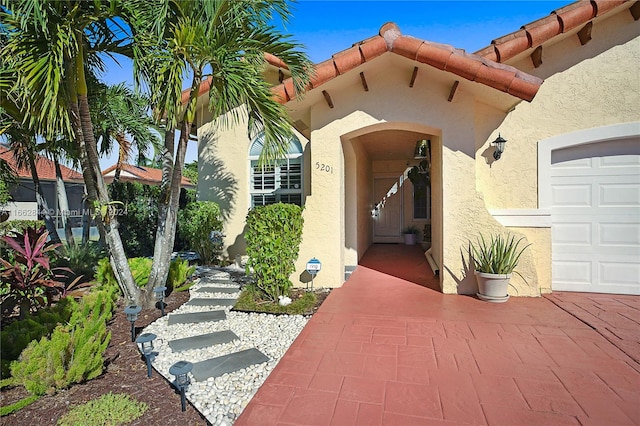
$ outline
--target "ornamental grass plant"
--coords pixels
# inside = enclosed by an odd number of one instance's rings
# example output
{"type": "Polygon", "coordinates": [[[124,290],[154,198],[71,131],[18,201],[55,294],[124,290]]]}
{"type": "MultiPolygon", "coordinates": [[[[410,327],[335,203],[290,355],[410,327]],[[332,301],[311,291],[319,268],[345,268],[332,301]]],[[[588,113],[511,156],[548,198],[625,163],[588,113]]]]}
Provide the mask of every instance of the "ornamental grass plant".
{"type": "Polygon", "coordinates": [[[477,239],[476,244],[470,244],[470,252],[475,265],[476,271],[484,273],[507,275],[513,273],[524,251],[530,244],[520,247],[520,245],[524,237],[516,240],[514,235],[507,234],[506,236],[500,235],[492,235],[487,239],[481,234],[477,239]]]}

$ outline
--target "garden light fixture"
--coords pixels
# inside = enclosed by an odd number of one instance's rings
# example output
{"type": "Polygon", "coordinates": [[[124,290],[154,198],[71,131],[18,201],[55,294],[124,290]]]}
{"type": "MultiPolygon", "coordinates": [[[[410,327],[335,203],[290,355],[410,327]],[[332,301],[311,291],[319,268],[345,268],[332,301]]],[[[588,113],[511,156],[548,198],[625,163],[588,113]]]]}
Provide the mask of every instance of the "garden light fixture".
{"type": "Polygon", "coordinates": [[[155,287],[153,290],[155,298],[158,302],[160,306],[161,312],[161,316],[165,315],[164,309],[164,305],[165,291],[167,290],[167,286],[162,286],[158,287],[155,287]]]}
{"type": "Polygon", "coordinates": [[[176,377],[173,384],[180,392],[181,396],[181,406],[183,413],[186,409],[186,401],[185,390],[190,385],[190,379],[187,374],[192,370],[193,364],[189,362],[185,361],[179,361],[171,366],[168,372],[176,377]]]}
{"type": "Polygon", "coordinates": [[[141,310],[141,307],[136,305],[131,305],[127,307],[124,310],[127,320],[131,322],[131,341],[134,342],[135,340],[135,328],[134,324],[137,319],[139,314],[141,310]]]}
{"type": "Polygon", "coordinates": [[[492,143],[495,147],[494,151],[493,156],[495,160],[500,160],[501,156],[504,151],[507,140],[503,139],[500,134],[499,135],[492,143]]]}
{"type": "Polygon", "coordinates": [[[157,353],[152,351],[154,348],[153,341],[157,336],[151,333],[143,333],[134,341],[139,344],[142,352],[145,358],[147,366],[147,375],[150,379],[152,372],[152,366],[151,364],[157,353]]]}

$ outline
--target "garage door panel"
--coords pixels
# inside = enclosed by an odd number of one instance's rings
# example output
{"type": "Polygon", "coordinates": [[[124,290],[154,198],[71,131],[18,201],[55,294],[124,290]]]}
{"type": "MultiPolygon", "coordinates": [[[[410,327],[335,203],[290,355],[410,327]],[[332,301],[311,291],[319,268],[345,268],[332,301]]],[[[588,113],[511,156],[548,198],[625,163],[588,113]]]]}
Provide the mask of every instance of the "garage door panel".
{"type": "Polygon", "coordinates": [[[639,141],[632,139],[576,146],[552,152],[552,275],[552,288],[556,290],[640,294],[640,145],[639,141]]]}

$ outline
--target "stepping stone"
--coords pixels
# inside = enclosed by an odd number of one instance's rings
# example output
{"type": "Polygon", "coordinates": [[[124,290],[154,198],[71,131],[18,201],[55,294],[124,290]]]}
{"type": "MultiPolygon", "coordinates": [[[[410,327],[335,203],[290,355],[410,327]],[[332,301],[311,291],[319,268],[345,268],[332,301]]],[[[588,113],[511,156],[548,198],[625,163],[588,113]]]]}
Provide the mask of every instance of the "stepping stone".
{"type": "Polygon", "coordinates": [[[224,310],[213,310],[215,311],[199,312],[195,313],[173,314],[168,315],[168,325],[183,323],[196,323],[214,321],[220,321],[226,319],[226,314],[224,310]]]}
{"type": "Polygon", "coordinates": [[[192,374],[196,381],[202,381],[212,377],[218,377],[224,374],[233,372],[255,364],[258,364],[269,361],[269,358],[256,348],[253,348],[241,351],[199,362],[193,364],[192,374]]]}
{"type": "Polygon", "coordinates": [[[204,292],[211,293],[225,293],[229,294],[236,293],[240,291],[238,287],[233,288],[231,287],[200,287],[200,288],[195,291],[195,292],[200,293],[204,292]]]}
{"type": "Polygon", "coordinates": [[[226,343],[239,339],[237,335],[228,329],[223,331],[173,340],[168,342],[168,344],[173,351],[176,352],[192,349],[198,349],[219,344],[226,343]]]}
{"type": "Polygon", "coordinates": [[[237,300],[235,299],[204,298],[194,298],[185,303],[185,305],[194,306],[233,306],[237,300]]]}

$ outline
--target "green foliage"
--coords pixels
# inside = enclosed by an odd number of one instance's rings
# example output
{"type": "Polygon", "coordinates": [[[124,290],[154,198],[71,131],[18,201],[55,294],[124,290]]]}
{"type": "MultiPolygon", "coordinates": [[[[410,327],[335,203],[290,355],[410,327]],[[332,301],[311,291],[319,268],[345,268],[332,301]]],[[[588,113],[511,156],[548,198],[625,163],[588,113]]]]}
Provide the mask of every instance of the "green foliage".
{"type": "Polygon", "coordinates": [[[196,267],[194,266],[190,266],[188,260],[174,259],[170,264],[167,281],[167,288],[177,290],[182,289],[182,284],[184,284],[187,280],[195,271],[196,267]]]}
{"type": "Polygon", "coordinates": [[[77,303],[71,298],[62,298],[54,306],[43,309],[32,315],[28,315],[25,319],[16,321],[4,327],[0,333],[0,361],[2,368],[2,377],[7,377],[10,373],[9,367],[11,362],[17,360],[22,351],[27,347],[30,342],[39,340],[43,337],[49,336],[56,326],[67,323],[71,319],[72,311],[78,307],[77,303]]]}
{"type": "Polygon", "coordinates": [[[247,243],[247,254],[249,258],[246,269],[252,269],[256,279],[256,285],[272,301],[278,301],[278,296],[287,295],[292,284],[288,277],[296,270],[294,263],[298,256],[303,227],[302,208],[297,205],[279,203],[271,205],[254,207],[247,215],[247,229],[244,236],[247,243]]]}
{"type": "Polygon", "coordinates": [[[185,164],[183,170],[183,176],[184,176],[190,180],[193,184],[197,184],[198,182],[198,164],[197,159],[193,161],[185,164]]]}
{"type": "Polygon", "coordinates": [[[115,288],[105,288],[89,294],[82,299],[77,309],[73,312],[68,324],[57,326],[49,338],[44,337],[38,341],[32,341],[22,353],[18,361],[11,364],[11,373],[16,382],[21,384],[32,394],[41,395],[69,387],[72,383],[78,383],[93,379],[102,373],[104,361],[102,356],[112,336],[105,326],[112,316],[115,304],[116,292],[115,288]]]}
{"type": "Polygon", "coordinates": [[[311,313],[317,301],[317,296],[312,292],[305,292],[302,297],[292,301],[292,303],[286,306],[282,306],[275,302],[263,300],[264,293],[254,285],[249,285],[244,287],[234,307],[235,310],[244,311],[259,312],[294,315],[301,315],[311,313]]]}
{"type": "Polygon", "coordinates": [[[143,257],[134,258],[128,259],[129,266],[131,270],[134,279],[137,285],[141,288],[145,287],[149,280],[149,277],[154,259],[143,257]]]}
{"type": "Polygon", "coordinates": [[[36,401],[41,397],[37,395],[32,395],[7,406],[0,407],[0,416],[6,416],[16,412],[22,409],[36,401]]]}
{"type": "Polygon", "coordinates": [[[200,257],[201,261],[205,264],[215,263],[217,260],[222,248],[222,223],[220,211],[218,204],[210,201],[197,201],[187,204],[185,209],[179,212],[179,217],[178,228],[181,235],[189,244],[192,250],[196,251],[200,257]],[[211,238],[212,232],[217,238],[211,238]]]}
{"type": "Polygon", "coordinates": [[[488,241],[481,234],[475,245],[470,244],[470,251],[475,265],[475,269],[479,272],[497,274],[509,274],[513,273],[524,250],[532,244],[528,244],[520,249],[519,246],[524,237],[516,241],[514,235],[501,236],[503,235],[491,236],[488,241]]]}
{"type": "Polygon", "coordinates": [[[0,236],[6,235],[14,231],[16,232],[23,233],[29,228],[39,229],[40,227],[44,226],[44,221],[40,220],[10,220],[5,222],[0,223],[0,236]]]}
{"type": "Polygon", "coordinates": [[[119,231],[121,235],[127,235],[122,241],[127,257],[137,257],[153,255],[158,216],[158,204],[160,187],[129,182],[117,182],[109,185],[110,199],[118,200],[124,204],[124,214],[118,215],[119,231]]]}
{"type": "Polygon", "coordinates": [[[60,418],[57,424],[59,426],[87,426],[120,425],[127,424],[142,416],[144,412],[148,410],[148,405],[133,399],[128,395],[124,394],[114,394],[110,392],[98,398],[90,401],[86,403],[73,408],[66,414],[60,418]]]}
{"type": "MultiPolygon", "coordinates": [[[[168,276],[166,286],[170,290],[181,285],[192,275],[195,270],[195,266],[190,266],[187,260],[175,259],[170,263],[168,276]]],[[[149,258],[142,257],[128,259],[129,266],[136,283],[141,288],[147,285],[152,266],[153,260],[149,258]]],[[[96,279],[99,283],[117,287],[117,282],[108,258],[103,258],[98,263],[96,271],[96,279]]]]}
{"type": "Polygon", "coordinates": [[[74,276],[82,276],[84,281],[89,281],[95,278],[95,271],[96,265],[100,259],[106,256],[106,251],[98,242],[90,241],[85,244],[78,244],[71,246],[65,244],[60,256],[56,260],[56,266],[68,267],[74,274],[74,276]]]}
{"type": "Polygon", "coordinates": [[[0,180],[0,206],[4,205],[11,199],[6,182],[5,182],[4,179],[0,180]]]}

